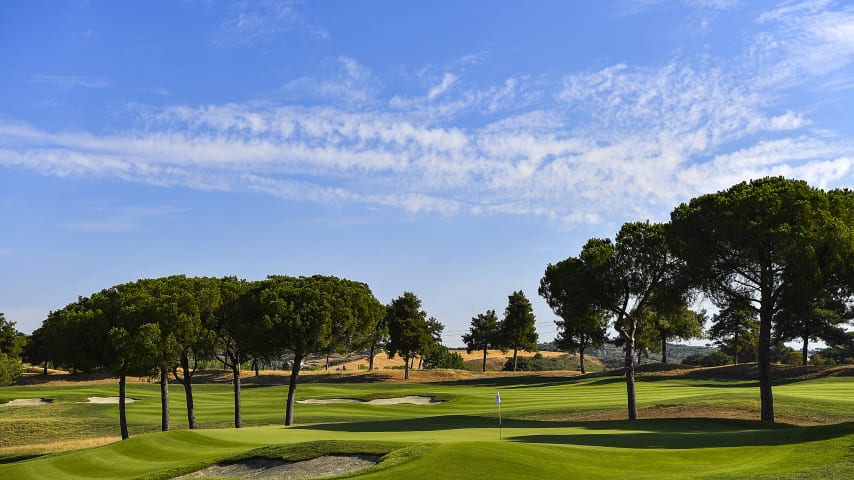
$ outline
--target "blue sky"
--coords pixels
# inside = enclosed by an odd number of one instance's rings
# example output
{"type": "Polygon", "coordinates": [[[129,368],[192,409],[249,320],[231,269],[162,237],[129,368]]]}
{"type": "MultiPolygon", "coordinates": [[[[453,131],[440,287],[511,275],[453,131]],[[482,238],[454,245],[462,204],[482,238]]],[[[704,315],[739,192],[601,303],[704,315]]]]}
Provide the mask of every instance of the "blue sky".
{"type": "Polygon", "coordinates": [[[724,0],[578,2],[430,1],[219,2],[186,0],[165,2],[0,1],[0,246],[0,309],[26,333],[37,327],[49,311],[108,286],[141,278],[181,273],[261,279],[268,274],[331,274],[367,282],[383,303],[409,290],[421,297],[425,309],[446,325],[445,343],[457,346],[473,315],[492,309],[502,312],[512,291],[522,289],[534,304],[541,339],[554,337],[553,314],[535,292],[546,265],[576,254],[589,236],[611,237],[625,220],[665,220],[678,203],[750,178],[774,175],[802,178],[822,188],[852,186],[854,157],[854,6],[825,0],[771,2],[724,0]]]}

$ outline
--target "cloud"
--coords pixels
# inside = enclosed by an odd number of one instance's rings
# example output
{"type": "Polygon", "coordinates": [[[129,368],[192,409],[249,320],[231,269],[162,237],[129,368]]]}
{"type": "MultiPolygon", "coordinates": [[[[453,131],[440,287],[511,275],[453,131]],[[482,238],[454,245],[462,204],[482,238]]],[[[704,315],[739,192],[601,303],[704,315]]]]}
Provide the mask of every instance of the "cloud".
{"type": "Polygon", "coordinates": [[[815,78],[850,66],[854,60],[854,6],[848,5],[837,8],[834,2],[820,0],[792,3],[760,15],[756,20],[757,24],[767,28],[754,36],[750,55],[761,75],[756,77],[763,85],[776,84],[798,84],[810,81],[815,78]]]}
{"type": "Polygon", "coordinates": [[[426,97],[431,100],[434,99],[448,90],[457,81],[457,77],[450,73],[445,73],[440,84],[435,86],[431,88],[426,97]]]}
{"type": "Polygon", "coordinates": [[[318,39],[329,39],[329,33],[325,30],[308,23],[297,10],[293,2],[285,1],[261,0],[259,1],[243,1],[235,3],[231,8],[231,14],[221,22],[220,28],[213,40],[214,44],[223,47],[246,47],[274,40],[286,32],[296,30],[306,33],[318,39]]]}
{"type": "Polygon", "coordinates": [[[63,227],[69,230],[86,234],[111,234],[130,233],[140,230],[147,223],[161,218],[178,215],[187,211],[170,206],[147,206],[129,205],[127,206],[109,206],[96,208],[91,210],[87,219],[70,220],[63,223],[63,227]]]}
{"type": "Polygon", "coordinates": [[[51,85],[62,89],[81,88],[104,88],[110,86],[110,80],[106,78],[97,78],[72,75],[53,75],[35,74],[30,77],[30,82],[51,85]]]}
{"type": "Polygon", "coordinates": [[[8,256],[12,254],[13,252],[13,250],[9,248],[4,248],[0,247],[0,257],[4,256],[8,256]]]}
{"type": "MultiPolygon", "coordinates": [[[[165,187],[181,186],[200,190],[254,192],[291,201],[398,209],[415,214],[537,216],[563,223],[591,223],[640,218],[658,219],[678,202],[750,178],[772,175],[798,176],[820,186],[851,183],[854,153],[852,141],[826,129],[808,113],[783,103],[797,76],[791,66],[811,56],[817,41],[808,41],[802,49],[790,41],[796,31],[811,39],[822,38],[844,50],[847,39],[833,32],[846,31],[847,10],[813,2],[796,10],[770,12],[756,21],[765,31],[747,39],[746,54],[735,58],[681,57],[651,67],[621,63],[552,77],[519,75],[486,85],[468,83],[464,72],[425,73],[420,97],[388,92],[368,67],[348,55],[329,60],[326,73],[292,81],[281,90],[291,103],[257,102],[136,108],[139,124],[136,129],[109,133],[52,131],[0,118],[0,164],[56,176],[110,178],[165,187]],[[761,42],[780,37],[782,46],[763,51],[761,42]]],[[[115,215],[74,221],[68,227],[93,230],[102,221],[118,230],[137,226],[108,221],[136,217],[115,215]]],[[[838,71],[826,68],[809,73],[811,79],[824,80],[838,71]]],[[[716,2],[708,8],[728,8],[729,2],[716,2]]],[[[846,65],[844,55],[833,57],[836,65],[846,65]]]]}
{"type": "Polygon", "coordinates": [[[287,97],[304,101],[313,98],[339,101],[350,104],[363,104],[373,101],[379,94],[382,84],[369,68],[352,58],[342,55],[330,63],[331,67],[323,78],[305,76],[291,81],[280,87],[280,92],[287,97]]]}

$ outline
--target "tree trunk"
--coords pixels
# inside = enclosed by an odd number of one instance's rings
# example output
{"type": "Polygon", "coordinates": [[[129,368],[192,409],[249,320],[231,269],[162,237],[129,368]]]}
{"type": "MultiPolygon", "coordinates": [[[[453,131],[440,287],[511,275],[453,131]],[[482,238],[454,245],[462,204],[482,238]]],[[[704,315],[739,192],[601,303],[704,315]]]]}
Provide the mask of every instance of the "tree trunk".
{"type": "Polygon", "coordinates": [[[662,339],[662,346],[661,344],[662,350],[662,363],[666,364],[667,362],[667,346],[666,339],[662,339]]]}
{"type": "Polygon", "coordinates": [[[190,369],[189,364],[189,359],[186,355],[181,358],[181,367],[183,371],[183,378],[178,376],[176,367],[173,371],[173,374],[177,380],[181,383],[184,388],[185,392],[186,403],[188,423],[189,428],[193,429],[197,428],[195,417],[194,405],[191,379],[193,374],[190,369]]]}
{"type": "Polygon", "coordinates": [[[423,356],[422,354],[419,358],[418,370],[420,370],[422,369],[423,361],[423,356]]]}
{"type": "Polygon", "coordinates": [[[761,412],[761,420],[765,422],[774,422],[773,398],[770,371],[770,350],[773,310],[772,279],[769,267],[764,267],[762,273],[762,280],[760,314],[760,327],[758,359],[761,412]]]}
{"type": "Polygon", "coordinates": [[[626,332],[622,332],[625,336],[625,374],[627,394],[627,398],[628,420],[637,420],[637,410],[635,390],[634,365],[635,334],[637,329],[635,321],[630,319],[631,329],[626,332]]]}
{"type": "Polygon", "coordinates": [[[43,370],[43,374],[44,376],[48,376],[48,361],[45,361],[44,364],[43,370]]]}
{"type": "Polygon", "coordinates": [[[734,336],[734,364],[738,366],[739,341],[738,343],[738,333],[737,330],[734,336]]]}
{"type": "Polygon", "coordinates": [[[297,387],[298,376],[301,368],[301,364],[303,359],[303,354],[295,355],[291,374],[289,384],[288,394],[286,408],[286,413],[285,426],[292,426],[294,421],[293,417],[293,413],[295,402],[295,398],[297,387]]]}
{"type": "Polygon", "coordinates": [[[409,357],[407,356],[404,357],[405,371],[404,380],[409,380],[409,357]]]}
{"type": "Polygon", "coordinates": [[[169,431],[170,427],[169,393],[168,380],[168,374],[166,366],[160,366],[160,381],[161,403],[161,431],[169,431]]]}
{"type": "Polygon", "coordinates": [[[514,347],[513,360],[513,371],[516,372],[517,370],[517,357],[518,347],[514,347]]]}
{"type": "Polygon", "coordinates": [[[122,440],[128,439],[129,437],[126,413],[126,377],[123,373],[119,378],[119,408],[120,428],[122,440]]]}
{"type": "MultiPolygon", "coordinates": [[[[258,359],[254,357],[253,362],[253,364],[255,376],[256,378],[260,376],[260,363],[258,359]]],[[[238,372],[239,370],[239,365],[238,367],[238,372]]]]}
{"type": "Polygon", "coordinates": [[[580,342],[579,351],[579,362],[581,373],[582,375],[586,373],[585,366],[585,364],[584,351],[586,347],[586,344],[584,341],[580,342]]]}
{"type": "Polygon", "coordinates": [[[240,373],[241,366],[239,360],[235,358],[232,358],[233,387],[234,405],[234,424],[235,428],[242,428],[241,407],[241,371],[240,373]]]}
{"type": "Polygon", "coordinates": [[[326,354],[326,358],[325,369],[328,374],[330,366],[329,359],[330,356],[328,352],[326,354]]]}
{"type": "Polygon", "coordinates": [[[802,365],[806,366],[808,362],[808,346],[809,336],[804,334],[803,338],[802,359],[802,365]]]}
{"type": "Polygon", "coordinates": [[[374,367],[375,348],[376,344],[375,342],[372,342],[369,354],[369,361],[368,370],[369,372],[373,371],[374,367]]]}
{"type": "Polygon", "coordinates": [[[484,347],[483,351],[482,368],[482,372],[484,373],[486,372],[486,368],[488,349],[484,347]]]}

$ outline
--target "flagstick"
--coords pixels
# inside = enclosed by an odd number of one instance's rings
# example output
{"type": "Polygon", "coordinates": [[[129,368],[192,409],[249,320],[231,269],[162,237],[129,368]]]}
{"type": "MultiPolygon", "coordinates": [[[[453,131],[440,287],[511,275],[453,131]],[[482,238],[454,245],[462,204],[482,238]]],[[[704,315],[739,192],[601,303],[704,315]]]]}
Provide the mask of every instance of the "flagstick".
{"type": "Polygon", "coordinates": [[[498,404],[499,424],[499,437],[501,441],[503,438],[502,424],[501,415],[501,407],[500,409],[501,404],[500,400],[500,396],[497,396],[498,400],[498,404]]]}

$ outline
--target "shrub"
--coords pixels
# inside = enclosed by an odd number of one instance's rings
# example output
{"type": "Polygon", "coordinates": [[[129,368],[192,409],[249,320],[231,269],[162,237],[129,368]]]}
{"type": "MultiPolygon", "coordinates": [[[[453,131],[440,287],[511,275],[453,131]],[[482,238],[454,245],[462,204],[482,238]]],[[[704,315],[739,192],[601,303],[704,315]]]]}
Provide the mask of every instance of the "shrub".
{"type": "Polygon", "coordinates": [[[730,356],[720,351],[715,351],[705,355],[698,353],[690,355],[682,361],[682,365],[688,365],[705,367],[720,366],[732,363],[732,360],[730,356]]]}
{"type": "MultiPolygon", "coordinates": [[[[538,353],[531,357],[517,357],[517,371],[539,371],[574,370],[578,368],[578,364],[577,359],[573,356],[565,354],[557,357],[544,357],[542,354],[538,353]]],[[[504,364],[503,371],[513,371],[513,361],[511,357],[504,364]]]]}
{"type": "Polygon", "coordinates": [[[0,385],[11,385],[19,378],[22,372],[22,365],[20,360],[7,356],[5,353],[0,353],[0,385]]]}
{"type": "Polygon", "coordinates": [[[424,356],[423,363],[423,368],[428,369],[442,368],[445,369],[465,369],[464,361],[461,355],[456,352],[451,352],[446,346],[439,346],[435,350],[424,356]]]}

